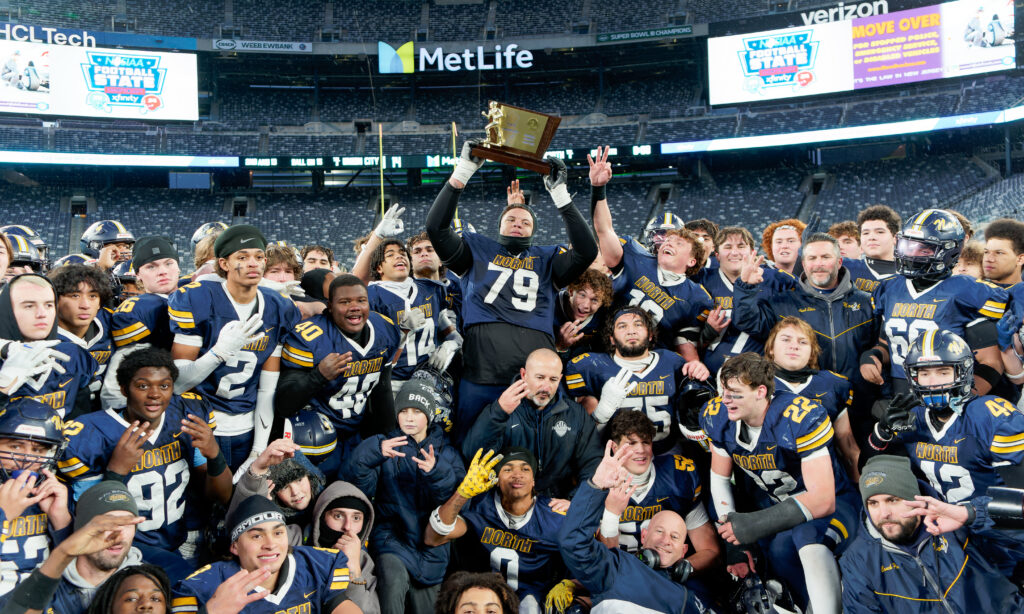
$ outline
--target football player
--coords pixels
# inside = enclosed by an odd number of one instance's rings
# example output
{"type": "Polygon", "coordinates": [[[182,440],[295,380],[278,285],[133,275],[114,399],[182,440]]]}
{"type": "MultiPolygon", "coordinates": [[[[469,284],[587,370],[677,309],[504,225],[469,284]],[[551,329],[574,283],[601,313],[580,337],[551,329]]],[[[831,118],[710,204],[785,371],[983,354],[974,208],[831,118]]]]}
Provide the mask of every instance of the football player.
{"type": "Polygon", "coordinates": [[[197,524],[189,516],[201,513],[197,501],[204,497],[226,505],[231,495],[232,475],[213,435],[213,415],[209,403],[196,393],[173,394],[178,371],[170,354],[164,349],[148,348],[131,352],[118,366],[116,376],[127,402],[123,407],[87,414],[65,424],[64,434],[69,438],[66,453],[58,465],[62,474],[72,485],[75,499],[101,479],[115,479],[125,484],[138,504],[138,513],[147,519],[137,527],[136,545],[174,553],[193,563],[196,535],[188,536],[186,526],[197,524]],[[195,483],[204,485],[202,494],[195,492],[195,483]],[[194,472],[196,480],[190,489],[190,478],[194,472]],[[190,536],[194,542],[185,545],[190,536]]]}
{"type": "Polygon", "coordinates": [[[581,398],[581,403],[599,425],[604,425],[620,409],[641,411],[656,425],[654,440],[656,454],[664,454],[670,451],[675,443],[674,415],[673,410],[676,393],[684,377],[685,360],[673,351],[652,348],[656,333],[653,316],[639,307],[627,307],[616,312],[606,325],[605,336],[614,353],[585,353],[572,360],[567,368],[566,383],[569,393],[581,398]]]}
{"type": "Polygon", "coordinates": [[[1024,415],[1005,399],[992,396],[979,396],[972,392],[974,360],[971,350],[965,340],[950,331],[926,331],[911,344],[905,362],[911,394],[897,395],[875,427],[869,442],[877,450],[886,450],[892,441],[903,445],[916,468],[949,503],[957,503],[983,494],[991,486],[1024,487],[1024,475],[1019,467],[1024,459],[1024,415]]]}
{"type": "Polygon", "coordinates": [[[677,351],[686,361],[684,374],[702,380],[708,377],[709,371],[699,358],[696,346],[702,327],[714,303],[705,289],[689,278],[699,271],[704,261],[704,244],[688,229],[676,229],[665,231],[660,242],[655,241],[656,252],[654,256],[634,241],[621,240],[614,229],[606,195],[606,186],[612,175],[612,168],[608,160],[609,147],[605,147],[603,151],[599,149],[596,158],[589,158],[594,226],[605,262],[614,275],[617,302],[639,307],[651,313],[659,329],[659,346],[677,351]]]}
{"type": "Polygon", "coordinates": [[[30,349],[49,354],[50,360],[39,370],[20,378],[9,386],[6,393],[12,398],[30,397],[50,406],[62,417],[70,417],[91,411],[90,386],[98,366],[95,359],[78,345],[68,342],[57,342],[56,298],[53,286],[47,278],[34,274],[24,274],[16,277],[0,291],[0,340],[8,340],[0,351],[0,358],[5,361],[13,358],[12,352],[24,350],[23,341],[30,349]]]}
{"type": "Polygon", "coordinates": [[[668,231],[673,230],[680,230],[686,227],[684,221],[678,216],[670,212],[666,212],[661,215],[648,221],[645,227],[640,243],[644,247],[652,254],[656,254],[657,248],[665,239],[668,231]]]}
{"type": "Polygon", "coordinates": [[[45,560],[52,545],[58,543],[71,532],[71,516],[68,509],[67,490],[55,477],[54,473],[64,445],[64,439],[61,433],[61,419],[53,409],[31,398],[23,398],[5,404],[0,410],[0,603],[6,601],[11,590],[45,560]]]}
{"type": "Polygon", "coordinates": [[[800,252],[802,244],[802,236],[807,226],[795,217],[770,223],[762,232],[762,249],[773,267],[797,277],[800,275],[800,252]]]}
{"type": "Polygon", "coordinates": [[[57,295],[58,338],[77,345],[88,352],[97,362],[98,368],[90,385],[91,396],[94,403],[98,403],[99,393],[112,352],[113,344],[111,333],[111,311],[102,306],[110,300],[111,290],[108,277],[96,268],[85,265],[70,265],[54,269],[48,276],[57,295]]]}
{"type": "Polygon", "coordinates": [[[583,353],[601,351],[603,346],[600,336],[613,296],[612,284],[608,276],[593,268],[588,268],[579,278],[560,291],[556,300],[554,325],[557,349],[565,362],[583,353]]]}
{"type": "Polygon", "coordinates": [[[307,245],[302,248],[300,255],[303,268],[303,273],[317,269],[333,270],[335,260],[331,249],[324,246],[316,245],[307,245]]]}
{"type": "Polygon", "coordinates": [[[230,534],[232,560],[217,562],[201,568],[173,588],[171,611],[176,614],[193,614],[198,611],[252,614],[273,614],[279,612],[298,612],[312,614],[355,614],[362,611],[349,600],[344,592],[350,583],[347,557],[336,550],[303,546],[290,547],[283,513],[273,502],[262,496],[254,495],[243,500],[228,514],[227,523],[230,534]]]}
{"type": "Polygon", "coordinates": [[[127,353],[148,347],[155,347],[171,351],[174,337],[171,331],[167,305],[169,295],[176,290],[180,271],[177,251],[167,238],[146,236],[139,239],[133,248],[132,266],[136,273],[137,285],[142,293],[138,296],[129,298],[122,302],[112,314],[111,323],[114,350],[101,392],[102,405],[104,409],[123,406],[125,400],[116,379],[116,367],[127,353]]]}
{"type": "Polygon", "coordinates": [[[48,269],[50,264],[49,257],[49,247],[45,240],[34,230],[28,226],[20,225],[7,225],[0,228],[0,233],[7,235],[16,235],[25,237],[37,250],[42,261],[44,271],[48,269]]]}
{"type": "Polygon", "coordinates": [[[427,545],[438,546],[454,540],[469,532],[487,554],[492,571],[501,575],[520,598],[520,612],[540,614],[547,592],[566,575],[558,549],[558,534],[566,512],[552,509],[550,498],[536,496],[534,490],[537,460],[528,449],[511,446],[495,456],[492,450],[482,456],[482,450],[477,452],[463,482],[454,494],[431,514],[424,540],[427,545]],[[481,474],[491,474],[496,473],[496,480],[480,480],[481,474]],[[481,496],[495,485],[499,488],[490,496],[481,496]]]}
{"type": "Polygon", "coordinates": [[[863,255],[862,259],[844,259],[843,264],[848,270],[855,287],[872,295],[882,281],[894,275],[896,271],[894,256],[897,235],[901,227],[901,217],[892,209],[884,205],[875,205],[862,210],[858,215],[857,220],[860,236],[860,244],[863,255]]]}
{"type": "MultiPolygon", "coordinates": [[[[762,342],[735,327],[731,320],[734,296],[734,284],[739,277],[745,261],[749,259],[755,248],[753,236],[745,227],[733,226],[722,228],[716,239],[719,267],[704,267],[694,279],[703,286],[713,298],[715,307],[708,313],[707,324],[702,331],[702,343],[705,347],[703,361],[712,375],[716,373],[727,358],[746,352],[760,353],[763,348],[762,342]]],[[[763,276],[773,293],[794,287],[797,282],[790,274],[767,266],[762,266],[763,276]]]]}
{"type": "Polygon", "coordinates": [[[633,448],[633,455],[622,465],[632,475],[626,489],[612,489],[605,501],[605,509],[600,528],[601,539],[610,547],[617,547],[639,556],[642,533],[648,526],[654,515],[664,510],[671,510],[683,516],[692,548],[686,560],[692,571],[704,571],[715,565],[721,552],[721,546],[701,499],[701,483],[694,461],[681,455],[654,456],[652,446],[655,429],[651,420],[639,412],[620,412],[608,422],[604,433],[612,444],[613,453],[625,446],[633,448]]]}
{"type": "Polygon", "coordinates": [[[485,161],[472,155],[473,141],[467,141],[455,170],[442,189],[427,215],[426,226],[431,242],[448,268],[462,279],[464,300],[460,319],[465,332],[464,373],[460,383],[455,425],[455,442],[459,444],[483,407],[499,397],[533,350],[540,348],[555,350],[552,323],[557,289],[575,280],[596,257],[596,243],[580,213],[572,204],[567,185],[568,171],[560,160],[548,159],[553,168],[544,183],[565,223],[572,249],[534,245],[536,216],[523,198],[513,202],[510,186],[507,205],[499,217],[498,241],[465,230],[461,237],[451,228],[461,191],[485,161]]]}
{"type": "MultiPolygon", "coordinates": [[[[330,285],[328,311],[298,324],[285,336],[282,361],[285,368],[280,384],[276,404],[278,414],[289,417],[307,404],[316,411],[328,417],[335,428],[342,458],[359,442],[357,435],[365,418],[364,411],[372,393],[377,390],[391,393],[390,377],[391,363],[404,341],[401,326],[415,328],[422,323],[423,313],[416,309],[403,314],[405,321],[398,326],[390,319],[370,310],[367,289],[364,283],[354,275],[344,274],[333,279],[330,285]]],[[[391,394],[379,393],[374,398],[374,408],[381,414],[390,413],[391,394]]]]}
{"type": "MultiPolygon", "coordinates": [[[[712,447],[710,487],[719,521],[718,533],[734,546],[747,546],[761,541],[770,564],[802,601],[817,613],[840,612],[840,580],[834,556],[843,548],[858,518],[859,499],[833,448],[834,427],[825,409],[809,398],[775,390],[774,367],[769,360],[750,352],[728,359],[718,374],[723,387],[722,396],[709,402],[702,414],[702,425],[712,447]],[[751,487],[758,511],[737,514],[731,480],[734,466],[739,466],[751,487]]],[[[736,575],[746,575],[745,569],[736,575]]]]}
{"type": "Polygon", "coordinates": [[[442,264],[425,231],[408,238],[406,244],[412,258],[412,273],[414,277],[439,281],[446,279],[447,268],[442,264]]]}
{"type": "Polygon", "coordinates": [[[862,355],[860,370],[867,382],[883,384],[883,363],[890,362],[889,373],[895,393],[908,391],[904,362],[909,346],[921,334],[928,331],[947,330],[964,338],[975,353],[974,386],[977,393],[985,394],[999,381],[1003,365],[997,342],[996,321],[1002,317],[1008,300],[1006,291],[989,283],[964,276],[951,276],[964,243],[964,231],[959,221],[950,213],[942,210],[928,209],[914,216],[899,233],[896,251],[897,275],[886,279],[876,291],[875,314],[883,323],[878,344],[862,355]]]}
{"type": "Polygon", "coordinates": [[[265,449],[269,439],[274,410],[273,401],[279,373],[282,338],[300,318],[293,303],[276,292],[259,286],[264,270],[266,240],[257,228],[246,225],[236,225],[221,233],[214,244],[219,280],[191,282],[173,293],[168,301],[171,331],[175,334],[171,352],[181,373],[174,386],[178,393],[194,388],[213,405],[219,445],[233,471],[265,449]]]}
{"type": "Polygon", "coordinates": [[[83,253],[97,259],[96,266],[106,272],[111,271],[117,262],[130,260],[132,248],[135,242],[135,236],[118,221],[114,220],[102,220],[94,223],[87,228],[81,237],[80,244],[83,253]]]}
{"type": "Polygon", "coordinates": [[[370,309],[395,321],[400,321],[405,312],[415,309],[421,311],[424,317],[424,326],[408,337],[402,349],[403,353],[391,374],[392,391],[397,394],[402,384],[409,379],[415,370],[430,361],[431,365],[440,370],[445,370],[462,345],[462,338],[451,324],[447,312],[447,299],[445,287],[439,282],[427,279],[415,278],[411,275],[411,255],[403,242],[397,238],[405,227],[400,217],[404,209],[395,203],[385,214],[353,266],[352,273],[368,284],[368,296],[370,309]]]}
{"type": "Polygon", "coordinates": [[[11,251],[9,255],[9,265],[4,276],[8,280],[15,275],[23,273],[42,273],[44,269],[44,261],[38,250],[28,238],[17,235],[5,235],[11,247],[11,251]]]}

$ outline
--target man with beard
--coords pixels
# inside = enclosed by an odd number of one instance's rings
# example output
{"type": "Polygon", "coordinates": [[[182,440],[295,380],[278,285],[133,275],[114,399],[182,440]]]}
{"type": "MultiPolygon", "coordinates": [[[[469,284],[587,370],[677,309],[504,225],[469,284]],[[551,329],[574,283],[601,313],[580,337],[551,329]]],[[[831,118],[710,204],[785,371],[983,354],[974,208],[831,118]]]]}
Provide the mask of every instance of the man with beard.
{"type": "Polygon", "coordinates": [[[987,558],[985,533],[1009,537],[1007,533],[992,531],[990,518],[984,506],[952,506],[923,495],[907,458],[884,455],[872,458],[865,464],[859,485],[866,512],[861,529],[840,560],[843,588],[843,611],[849,614],[944,612],[987,614],[1024,611],[1024,599],[1015,587],[987,558]],[[932,505],[947,510],[961,509],[966,520],[957,524],[957,529],[943,534],[943,523],[922,522],[921,516],[928,516],[932,505]]]}
{"type": "Polygon", "coordinates": [[[603,346],[600,336],[608,308],[611,304],[613,292],[611,282],[608,276],[593,268],[589,268],[576,280],[558,294],[555,309],[555,320],[554,324],[557,349],[567,361],[587,351],[600,351],[603,346]]]}
{"type": "Polygon", "coordinates": [[[549,349],[537,349],[529,355],[518,379],[502,393],[498,400],[486,406],[468,432],[462,448],[465,458],[472,458],[477,449],[496,450],[511,446],[518,446],[530,450],[544,470],[542,475],[535,476],[537,494],[563,498],[570,497],[574,482],[586,481],[601,460],[601,451],[593,420],[581,406],[559,390],[562,373],[562,364],[557,354],[549,349]]]}
{"type": "MultiPolygon", "coordinates": [[[[520,612],[524,614],[540,614],[546,593],[565,576],[557,539],[566,512],[552,509],[552,499],[534,494],[537,460],[529,450],[519,447],[504,449],[496,459],[496,480],[483,482],[482,493],[461,488],[433,512],[425,536],[426,545],[436,546],[452,541],[470,532],[487,554],[492,571],[501,575],[520,598],[520,612]],[[492,496],[479,496],[495,485],[499,486],[492,496]]],[[[491,451],[478,460],[485,466],[492,458],[491,451]]]]}
{"type": "MultiPolygon", "coordinates": [[[[64,614],[82,614],[87,610],[99,586],[120,569],[143,562],[163,566],[164,562],[158,557],[144,557],[140,550],[133,545],[137,524],[128,522],[111,532],[117,540],[106,548],[92,553],[75,557],[63,572],[51,605],[52,611],[64,614]]],[[[118,515],[130,519],[138,515],[137,503],[123,484],[114,480],[105,480],[95,484],[83,493],[78,501],[73,528],[77,531],[86,526],[94,517],[105,514],[118,515]]]]}
{"type": "Polygon", "coordinates": [[[605,337],[614,348],[613,354],[582,354],[572,361],[568,367],[566,382],[569,392],[579,398],[582,405],[598,424],[603,426],[620,409],[643,411],[655,426],[654,446],[655,454],[666,454],[675,444],[674,407],[676,393],[685,377],[683,373],[686,360],[671,350],[653,349],[656,330],[653,317],[641,307],[628,307],[618,311],[606,327],[605,337]]]}

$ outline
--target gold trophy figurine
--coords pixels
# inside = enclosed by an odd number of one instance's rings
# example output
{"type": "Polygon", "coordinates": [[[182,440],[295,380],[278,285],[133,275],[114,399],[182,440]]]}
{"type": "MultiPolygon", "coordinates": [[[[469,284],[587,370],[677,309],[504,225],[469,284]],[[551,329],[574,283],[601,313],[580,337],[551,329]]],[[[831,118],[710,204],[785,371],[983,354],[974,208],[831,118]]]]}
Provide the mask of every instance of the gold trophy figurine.
{"type": "Polygon", "coordinates": [[[490,121],[485,127],[485,132],[487,138],[482,145],[486,147],[496,146],[501,147],[505,142],[502,124],[505,115],[501,107],[497,101],[490,101],[488,111],[481,113],[490,121]]]}

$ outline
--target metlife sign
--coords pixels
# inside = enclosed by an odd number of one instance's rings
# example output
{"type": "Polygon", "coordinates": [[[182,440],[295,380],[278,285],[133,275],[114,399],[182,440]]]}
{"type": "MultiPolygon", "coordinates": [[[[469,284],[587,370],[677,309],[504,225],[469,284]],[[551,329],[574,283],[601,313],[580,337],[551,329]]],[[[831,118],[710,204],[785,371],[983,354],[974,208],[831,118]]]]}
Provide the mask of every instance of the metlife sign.
{"type": "Polygon", "coordinates": [[[456,72],[464,70],[488,70],[527,69],[533,66],[534,56],[530,50],[520,49],[518,44],[512,43],[506,46],[494,45],[492,50],[480,45],[474,48],[466,48],[460,51],[445,52],[442,47],[416,49],[413,42],[407,42],[396,49],[387,43],[378,41],[378,65],[380,74],[394,74],[435,71],[444,72],[456,72]]]}

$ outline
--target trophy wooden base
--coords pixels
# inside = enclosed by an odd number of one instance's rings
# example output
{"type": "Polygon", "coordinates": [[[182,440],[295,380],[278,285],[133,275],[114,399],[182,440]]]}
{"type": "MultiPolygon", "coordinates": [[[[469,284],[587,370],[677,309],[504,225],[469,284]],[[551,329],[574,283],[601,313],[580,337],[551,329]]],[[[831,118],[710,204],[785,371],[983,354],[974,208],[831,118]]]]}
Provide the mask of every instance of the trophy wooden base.
{"type": "Polygon", "coordinates": [[[487,147],[483,146],[474,146],[471,150],[472,154],[485,159],[510,165],[539,173],[546,176],[551,170],[551,164],[545,160],[519,154],[502,147],[498,146],[487,147]]]}

